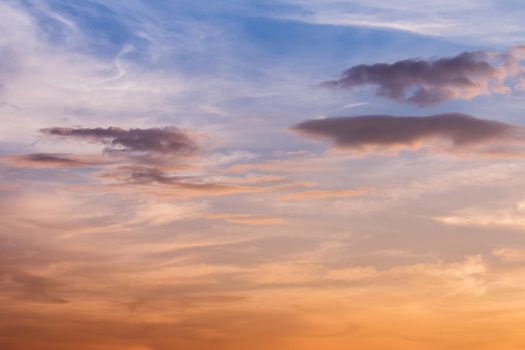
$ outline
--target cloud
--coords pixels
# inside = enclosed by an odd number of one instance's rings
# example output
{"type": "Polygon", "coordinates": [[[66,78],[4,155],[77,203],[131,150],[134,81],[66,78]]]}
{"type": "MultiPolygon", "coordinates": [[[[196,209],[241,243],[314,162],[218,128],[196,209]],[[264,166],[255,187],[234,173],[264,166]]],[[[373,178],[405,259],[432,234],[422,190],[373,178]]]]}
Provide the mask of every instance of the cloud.
{"type": "Polygon", "coordinates": [[[519,76],[524,70],[519,63],[524,57],[525,47],[520,45],[505,52],[493,52],[487,51],[465,52],[453,57],[440,58],[435,60],[413,59],[402,60],[391,64],[386,63],[366,64],[356,65],[344,71],[339,79],[325,82],[321,85],[328,87],[349,88],[366,85],[373,85],[377,87],[376,95],[398,101],[422,106],[426,106],[453,99],[469,99],[479,96],[495,93],[505,94],[512,90],[507,83],[508,78],[519,76]]]}
{"type": "Polygon", "coordinates": [[[422,6],[420,2],[415,0],[392,0],[387,2],[378,0],[280,0],[286,4],[291,5],[288,10],[280,11],[277,17],[296,20],[308,23],[337,26],[344,26],[385,29],[410,32],[419,34],[451,39],[456,42],[509,44],[522,42],[525,36],[523,28],[520,24],[524,13],[524,9],[512,2],[504,2],[493,0],[468,0],[459,2],[451,0],[434,0],[422,6]]]}
{"type": "Polygon", "coordinates": [[[187,199],[197,197],[218,196],[242,193],[263,192],[272,190],[268,188],[252,186],[248,186],[241,184],[219,182],[202,176],[173,175],[166,172],[162,168],[143,166],[136,166],[130,165],[111,169],[105,173],[100,174],[100,178],[113,181],[112,185],[116,186],[121,189],[123,187],[132,188],[136,191],[152,194],[159,197],[174,197],[187,199]]]}
{"type": "Polygon", "coordinates": [[[126,225],[141,225],[156,226],[163,225],[182,220],[198,218],[202,216],[207,207],[205,203],[185,202],[186,203],[176,202],[170,202],[154,200],[147,200],[137,206],[134,218],[126,225]]]}
{"type": "Polygon", "coordinates": [[[523,134],[520,127],[499,122],[475,118],[467,115],[456,113],[447,113],[423,117],[410,116],[372,115],[349,117],[339,117],[304,121],[292,127],[292,129],[308,136],[316,138],[327,139],[333,142],[337,148],[352,150],[356,152],[379,151],[386,152],[404,149],[415,149],[425,147],[440,151],[471,151],[502,155],[516,151],[511,149],[512,144],[523,142],[523,134]],[[441,147],[443,142],[447,144],[445,148],[441,147]],[[441,141],[437,146],[435,141],[441,141]]]}
{"type": "Polygon", "coordinates": [[[90,166],[95,165],[99,165],[103,163],[102,159],[97,159],[97,157],[75,156],[58,153],[33,153],[29,154],[6,157],[6,160],[12,165],[20,167],[37,168],[66,168],[90,166]]]}
{"type": "Polygon", "coordinates": [[[192,154],[197,148],[196,143],[188,133],[178,128],[172,127],[141,129],[124,129],[116,127],[100,128],[75,128],[53,127],[40,130],[44,135],[54,136],[67,137],[94,142],[102,143],[106,146],[105,150],[109,152],[119,151],[122,152],[142,152],[158,154],[192,154]]]}
{"type": "Polygon", "coordinates": [[[52,281],[47,278],[22,272],[10,271],[4,271],[0,276],[7,279],[3,286],[3,290],[13,289],[18,298],[37,302],[48,303],[56,303],[60,304],[69,302],[67,300],[56,296],[53,293],[57,286],[58,288],[58,283],[52,281]]]}
{"type": "Polygon", "coordinates": [[[124,183],[139,185],[154,184],[170,185],[178,183],[190,177],[182,176],[176,176],[167,174],[162,169],[153,167],[141,166],[122,166],[107,173],[101,175],[102,178],[110,179],[114,179],[124,183]]]}
{"type": "Polygon", "coordinates": [[[271,217],[263,216],[259,216],[247,213],[219,213],[217,214],[212,214],[208,215],[208,219],[216,219],[223,220],[227,222],[236,224],[253,225],[279,225],[286,224],[286,221],[280,218],[271,217]]]}
{"type": "MultiPolygon", "coordinates": [[[[45,265],[55,263],[65,257],[55,250],[44,244],[40,244],[38,249],[34,249],[35,243],[35,239],[20,238],[21,234],[11,236],[4,234],[9,231],[7,222],[3,220],[2,224],[5,229],[0,235],[0,288],[2,292],[1,298],[16,300],[15,302],[22,302],[54,304],[63,304],[69,302],[60,296],[63,288],[67,285],[60,277],[47,275],[37,268],[45,265]]],[[[5,211],[1,214],[5,216],[5,211]]]]}
{"type": "Polygon", "coordinates": [[[322,189],[303,191],[292,193],[287,194],[280,197],[280,199],[288,201],[291,200],[316,199],[335,198],[342,198],[360,196],[364,195],[370,192],[370,189],[362,188],[356,188],[354,189],[322,189]]]}
{"type": "Polygon", "coordinates": [[[497,257],[504,262],[508,263],[523,262],[525,261],[525,250],[521,249],[507,248],[500,248],[496,249],[493,249],[492,254],[493,255],[497,257]]]}
{"type": "Polygon", "coordinates": [[[521,229],[525,227],[525,220],[524,216],[525,210],[525,201],[521,201],[511,206],[486,208],[471,207],[460,210],[453,215],[435,217],[434,220],[450,225],[469,226],[492,227],[497,226],[521,229]]]}

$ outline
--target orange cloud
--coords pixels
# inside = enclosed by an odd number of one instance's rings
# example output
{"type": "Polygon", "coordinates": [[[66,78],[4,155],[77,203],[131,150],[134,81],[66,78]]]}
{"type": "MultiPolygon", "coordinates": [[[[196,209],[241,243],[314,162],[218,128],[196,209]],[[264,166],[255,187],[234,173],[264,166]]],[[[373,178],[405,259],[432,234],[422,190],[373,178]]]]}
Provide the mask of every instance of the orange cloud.
{"type": "Polygon", "coordinates": [[[80,167],[97,166],[110,163],[110,161],[99,156],[89,155],[75,155],[55,153],[31,153],[33,154],[28,154],[13,156],[8,156],[4,158],[9,164],[19,167],[38,168],[67,168],[80,167]]]}
{"type": "Polygon", "coordinates": [[[366,195],[372,191],[371,189],[363,188],[357,188],[355,189],[320,189],[304,191],[291,193],[283,195],[279,197],[282,200],[288,201],[292,200],[315,199],[336,198],[340,198],[360,196],[366,195]]]}
{"type": "Polygon", "coordinates": [[[207,216],[210,219],[219,220],[223,220],[227,222],[236,224],[253,225],[281,225],[286,224],[286,221],[280,218],[260,216],[244,213],[218,213],[216,214],[211,214],[207,216]]]}

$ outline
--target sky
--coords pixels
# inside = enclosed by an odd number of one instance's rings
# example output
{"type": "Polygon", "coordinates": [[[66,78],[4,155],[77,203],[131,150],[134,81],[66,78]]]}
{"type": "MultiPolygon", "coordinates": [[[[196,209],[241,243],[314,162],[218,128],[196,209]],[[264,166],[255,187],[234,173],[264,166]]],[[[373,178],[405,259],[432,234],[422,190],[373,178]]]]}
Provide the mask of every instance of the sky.
{"type": "Polygon", "coordinates": [[[1,350],[348,350],[516,350],[525,348],[525,134],[525,4],[520,0],[390,0],[4,0],[0,2],[0,344],[1,350]]]}

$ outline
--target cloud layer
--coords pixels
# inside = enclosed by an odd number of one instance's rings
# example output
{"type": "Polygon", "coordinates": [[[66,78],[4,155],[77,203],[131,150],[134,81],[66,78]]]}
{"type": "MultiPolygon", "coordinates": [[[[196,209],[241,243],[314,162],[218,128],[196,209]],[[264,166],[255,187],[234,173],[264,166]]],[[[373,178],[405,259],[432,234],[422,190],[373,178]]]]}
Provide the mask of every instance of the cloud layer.
{"type": "Polygon", "coordinates": [[[507,78],[516,77],[523,73],[523,67],[520,66],[520,62],[523,58],[525,47],[521,46],[513,48],[506,52],[491,52],[487,51],[465,52],[453,57],[440,58],[435,60],[413,59],[402,60],[391,64],[387,63],[366,64],[356,65],[344,71],[339,79],[325,82],[321,85],[329,87],[348,88],[365,85],[373,85],[377,87],[376,95],[420,106],[426,106],[453,99],[470,99],[474,97],[494,93],[507,93],[512,90],[507,83],[507,78]]]}
{"type": "MultiPolygon", "coordinates": [[[[453,46],[468,50],[472,45],[404,33],[299,23],[286,13],[293,10],[302,22],[336,24],[339,17],[358,25],[407,29],[439,35],[446,31],[461,33],[457,26],[433,29],[458,18],[462,29],[474,23],[491,31],[517,26],[512,32],[520,31],[524,11],[511,11],[517,20],[491,14],[492,23],[471,14],[489,10],[478,1],[435,0],[422,7],[416,0],[298,0],[210,1],[103,1],[7,0],[0,5],[0,143],[0,349],[61,350],[253,350],[442,349],[510,350],[525,345],[523,323],[525,258],[525,240],[521,207],[507,206],[525,199],[525,161],[521,160],[427,158],[425,151],[475,154],[492,150],[525,149],[520,128],[461,115],[404,118],[387,116],[374,123],[367,117],[351,138],[345,123],[296,131],[334,143],[346,152],[327,152],[281,130],[310,116],[327,115],[404,114],[402,106],[385,99],[351,98],[325,88],[313,97],[310,85],[331,78],[334,56],[349,62],[370,64],[413,57],[443,57],[453,46]],[[418,146],[424,151],[391,157],[356,158],[355,151],[390,152],[418,146]],[[398,58],[378,61],[376,54],[398,58]],[[480,228],[478,218],[491,223],[480,228]],[[462,8],[461,16],[449,16],[462,8]]],[[[477,68],[457,70],[477,84],[442,83],[438,92],[451,90],[463,99],[488,78],[488,93],[503,92],[521,80],[518,49],[511,53],[472,53],[454,61],[474,63],[477,68]]],[[[461,111],[519,122],[524,106],[518,95],[505,97],[506,104],[462,104],[461,111]]],[[[496,47],[509,47],[519,39],[497,43],[496,47]]],[[[412,84],[403,91],[410,96],[418,89],[412,84]]],[[[368,83],[367,92],[380,85],[368,83]]],[[[435,60],[426,61],[435,72],[435,60]]],[[[479,45],[490,47],[488,39],[479,45]]]]}
{"type": "Polygon", "coordinates": [[[295,125],[292,129],[311,137],[327,139],[333,141],[336,147],[358,151],[366,151],[372,149],[387,151],[394,149],[413,148],[430,145],[433,141],[444,142],[453,150],[467,149],[474,146],[498,143],[498,141],[517,141],[521,139],[520,127],[494,121],[479,119],[467,115],[456,113],[442,114],[424,117],[411,117],[384,115],[371,115],[310,120],[295,125]]]}

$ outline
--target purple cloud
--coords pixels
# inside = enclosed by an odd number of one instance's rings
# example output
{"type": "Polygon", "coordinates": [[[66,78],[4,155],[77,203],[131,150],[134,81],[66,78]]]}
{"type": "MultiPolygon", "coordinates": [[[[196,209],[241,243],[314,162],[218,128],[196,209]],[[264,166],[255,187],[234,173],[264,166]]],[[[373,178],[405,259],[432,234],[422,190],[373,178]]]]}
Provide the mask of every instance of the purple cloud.
{"type": "Polygon", "coordinates": [[[350,117],[339,117],[304,121],[291,128],[307,136],[331,140],[338,148],[360,151],[372,149],[389,150],[403,148],[416,148],[422,145],[429,145],[434,141],[445,142],[450,145],[449,150],[459,150],[475,146],[507,142],[512,143],[521,140],[523,135],[520,127],[499,122],[475,118],[467,115],[456,113],[448,113],[424,117],[379,115],[370,115],[350,117]]]}
{"type": "Polygon", "coordinates": [[[377,87],[375,95],[420,106],[426,106],[453,99],[470,99],[474,97],[494,93],[507,93],[511,91],[506,79],[519,76],[523,70],[520,65],[525,50],[525,46],[511,48],[508,52],[493,52],[487,51],[465,52],[453,57],[449,57],[432,60],[416,59],[406,59],[391,64],[385,63],[378,63],[370,65],[364,64],[354,66],[344,71],[339,79],[324,82],[322,85],[326,87],[349,88],[366,85],[373,85],[377,87]]]}
{"type": "Polygon", "coordinates": [[[191,154],[197,149],[197,145],[189,134],[182,130],[174,127],[139,129],[124,129],[116,127],[102,128],[74,128],[54,127],[52,128],[42,129],[41,132],[47,135],[54,136],[68,137],[90,141],[103,143],[106,147],[106,151],[139,152],[162,154],[191,154]]]}

